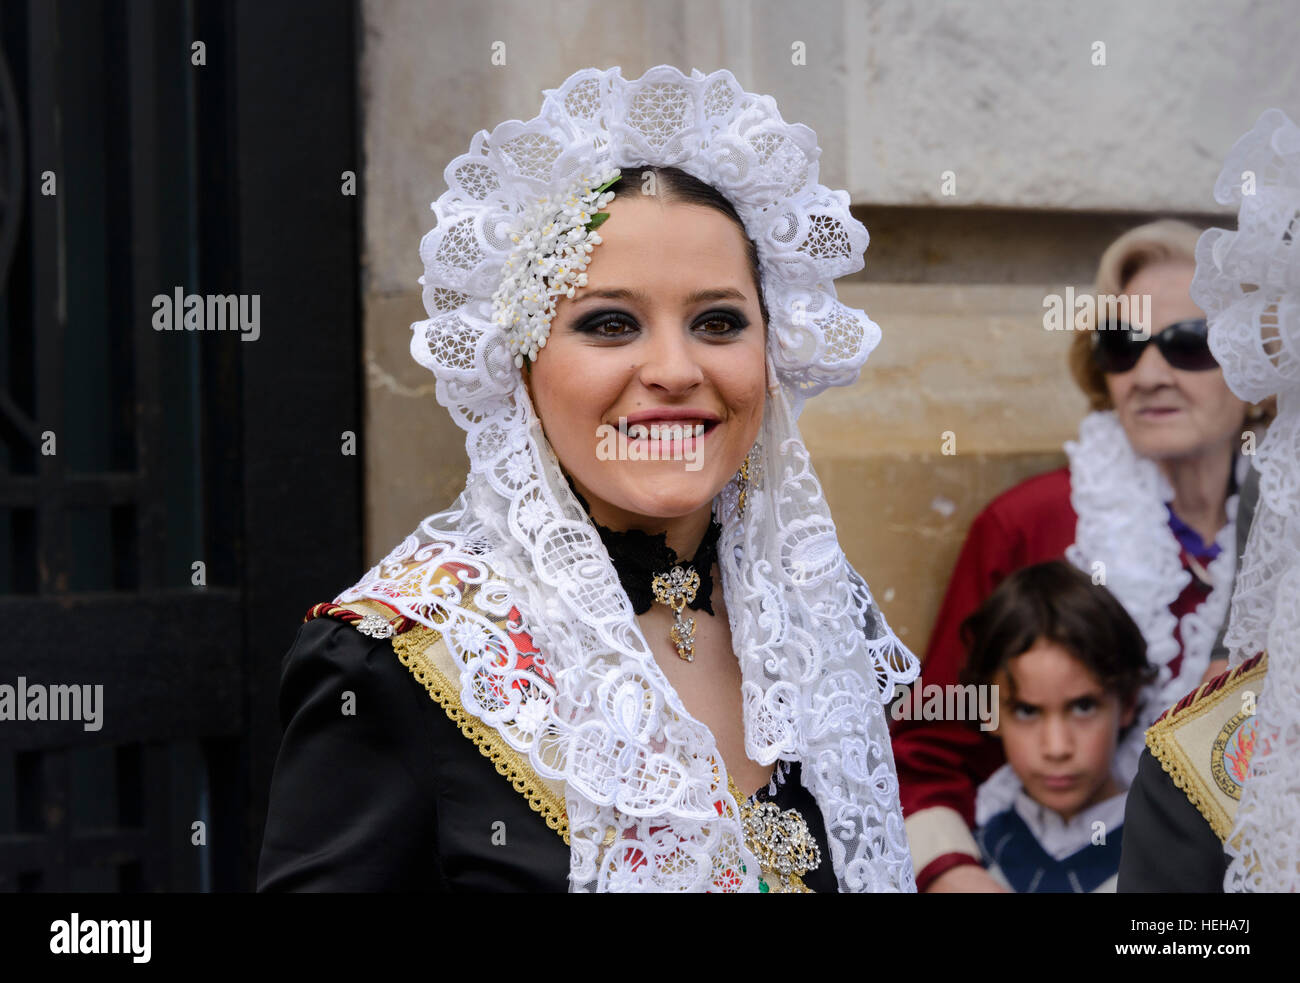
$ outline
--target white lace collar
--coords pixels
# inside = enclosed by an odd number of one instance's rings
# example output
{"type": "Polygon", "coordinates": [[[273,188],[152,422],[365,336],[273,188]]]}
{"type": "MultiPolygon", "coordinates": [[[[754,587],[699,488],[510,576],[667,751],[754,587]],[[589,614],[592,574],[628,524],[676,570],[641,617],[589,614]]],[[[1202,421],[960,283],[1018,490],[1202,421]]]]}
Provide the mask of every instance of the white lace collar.
{"type": "MultiPolygon", "coordinates": [[[[1145,741],[1145,730],[1163,710],[1197,685],[1209,664],[1211,648],[1228,609],[1236,563],[1235,520],[1238,495],[1232,494],[1224,504],[1228,520],[1215,539],[1221,551],[1207,567],[1213,588],[1199,606],[1179,621],[1169,609],[1192,579],[1181,562],[1181,546],[1170,526],[1167,506],[1174,492],[1154,462],[1135,454],[1114,411],[1091,412],[1081,423],[1079,440],[1064,445],[1070,460],[1071,502],[1078,517],[1075,542],[1065,553],[1070,562],[1109,588],[1139,627],[1147,643],[1148,661],[1159,670],[1157,678],[1143,692],[1136,723],[1116,752],[1116,773],[1126,785],[1132,782],[1145,741]],[[1178,628],[1183,658],[1176,677],[1169,665],[1181,652],[1174,629],[1178,628]]],[[[1249,462],[1239,456],[1237,463],[1239,480],[1249,462]]]]}

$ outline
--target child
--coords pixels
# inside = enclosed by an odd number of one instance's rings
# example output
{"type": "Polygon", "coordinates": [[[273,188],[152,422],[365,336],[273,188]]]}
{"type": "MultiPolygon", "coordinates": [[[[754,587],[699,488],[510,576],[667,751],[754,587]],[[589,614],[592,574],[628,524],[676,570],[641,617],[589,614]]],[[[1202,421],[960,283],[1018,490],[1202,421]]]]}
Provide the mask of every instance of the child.
{"type": "Polygon", "coordinates": [[[1115,891],[1126,792],[1110,771],[1119,736],[1134,720],[1141,689],[1152,676],[1141,631],[1110,592],[1062,560],[1028,566],[1007,577],[961,628],[970,654],[963,682],[998,686],[999,719],[995,735],[1002,740],[1007,762],[977,790],[976,839],[992,877],[1017,893],[1115,891]]]}

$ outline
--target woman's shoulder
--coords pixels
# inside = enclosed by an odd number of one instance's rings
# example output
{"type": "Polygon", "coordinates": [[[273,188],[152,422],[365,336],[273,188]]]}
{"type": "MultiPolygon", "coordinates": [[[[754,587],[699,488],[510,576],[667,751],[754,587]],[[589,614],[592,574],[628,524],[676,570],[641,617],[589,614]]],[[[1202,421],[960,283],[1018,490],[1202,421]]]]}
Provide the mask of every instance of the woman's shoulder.
{"type": "Polygon", "coordinates": [[[406,653],[413,647],[424,650],[439,634],[428,626],[431,611],[446,611],[467,604],[469,595],[492,576],[487,556],[473,557],[463,550],[452,555],[443,544],[418,543],[413,536],[333,600],[316,603],[307,610],[281,666],[280,712],[285,727],[307,702],[323,691],[355,693],[364,688],[372,698],[384,700],[394,714],[426,716],[430,701],[410,682],[414,671],[406,653]]]}
{"type": "Polygon", "coordinates": [[[354,604],[343,606],[332,603],[313,605],[282,660],[279,696],[280,720],[287,730],[296,719],[321,713],[338,714],[345,718],[383,706],[390,726],[413,723],[424,716],[421,702],[413,698],[407,671],[395,656],[392,640],[401,633],[382,629],[387,624],[381,604],[354,604]]]}
{"type": "MultiPolygon", "coordinates": [[[[541,780],[495,730],[475,718],[462,702],[462,682],[454,659],[459,643],[437,629],[400,613],[393,599],[359,598],[313,604],[284,660],[280,699],[285,735],[278,762],[262,881],[265,889],[386,889],[396,882],[415,890],[432,886],[486,890],[563,890],[568,867],[567,820],[562,786],[541,780]],[[362,827],[378,859],[364,863],[340,853],[344,829],[358,826],[357,810],[368,811],[362,827]],[[327,816],[294,813],[293,801],[330,800],[327,816]],[[367,801],[393,803],[376,816],[367,801]],[[370,869],[374,877],[352,881],[370,869]],[[331,843],[321,845],[324,827],[331,843]],[[398,874],[406,866],[418,873],[398,874]]],[[[438,563],[428,567],[429,581],[446,592],[445,602],[470,612],[481,626],[494,620],[473,609],[472,593],[481,574],[438,563]]],[[[516,638],[520,661],[531,643],[516,638]]]]}

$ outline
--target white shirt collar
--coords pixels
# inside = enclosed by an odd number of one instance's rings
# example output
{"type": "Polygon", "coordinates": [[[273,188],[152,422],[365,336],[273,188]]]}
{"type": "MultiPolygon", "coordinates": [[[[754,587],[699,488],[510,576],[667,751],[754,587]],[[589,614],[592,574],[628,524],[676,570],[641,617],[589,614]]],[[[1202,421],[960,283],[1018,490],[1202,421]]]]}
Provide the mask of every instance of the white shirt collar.
{"type": "Polygon", "coordinates": [[[1056,860],[1060,861],[1093,843],[1095,832],[1110,835],[1122,826],[1127,792],[1121,792],[1084,809],[1067,821],[1058,813],[1032,799],[1022,788],[1014,802],[1015,811],[1024,820],[1044,850],[1056,860]],[[1096,829],[1097,822],[1103,825],[1096,829]]]}

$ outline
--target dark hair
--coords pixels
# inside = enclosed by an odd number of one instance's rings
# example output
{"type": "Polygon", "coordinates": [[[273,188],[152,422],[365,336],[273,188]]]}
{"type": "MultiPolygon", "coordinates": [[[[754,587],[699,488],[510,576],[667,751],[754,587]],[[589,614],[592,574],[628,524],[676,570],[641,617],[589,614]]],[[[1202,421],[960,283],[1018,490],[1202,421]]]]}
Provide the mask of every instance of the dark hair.
{"type": "Polygon", "coordinates": [[[1084,664],[1108,692],[1116,692],[1125,706],[1133,702],[1144,684],[1154,678],[1155,670],[1147,663],[1145,637],[1111,591],[1093,583],[1086,574],[1065,561],[1056,560],[1026,567],[1006,577],[989,597],[960,627],[969,655],[961,678],[964,683],[988,684],[1009,661],[1031,649],[1040,639],[1059,645],[1084,664]]]}
{"type": "Polygon", "coordinates": [[[663,202],[676,202],[712,208],[727,216],[740,230],[745,242],[747,258],[752,278],[757,291],[760,310],[764,328],[769,324],[769,313],[764,299],[758,252],[733,204],[721,193],[711,186],[678,168],[669,166],[642,165],[622,168],[620,176],[609,188],[618,195],[635,191],[639,193],[646,174],[653,173],[655,177],[655,193],[663,202]]]}

